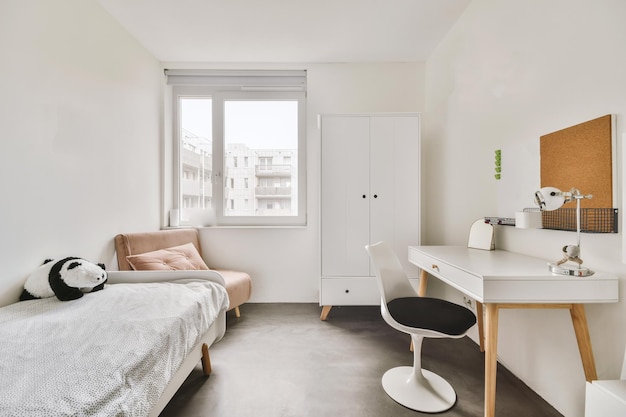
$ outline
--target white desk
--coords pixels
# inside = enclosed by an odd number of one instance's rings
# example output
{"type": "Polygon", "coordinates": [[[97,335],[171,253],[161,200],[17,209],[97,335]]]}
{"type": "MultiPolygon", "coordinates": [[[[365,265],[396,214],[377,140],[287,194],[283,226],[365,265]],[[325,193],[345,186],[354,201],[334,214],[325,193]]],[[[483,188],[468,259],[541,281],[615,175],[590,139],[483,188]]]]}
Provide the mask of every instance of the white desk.
{"type": "Polygon", "coordinates": [[[458,246],[408,246],[409,261],[421,268],[419,295],[424,296],[429,273],[476,300],[480,343],[481,349],[485,351],[485,417],[495,417],[498,315],[501,308],[568,308],[570,312],[587,381],[597,380],[597,376],[583,303],[618,302],[618,280],[616,276],[598,272],[589,277],[573,277],[550,274],[547,260],[499,250],[487,251],[458,246]],[[483,305],[486,309],[485,322],[483,327],[483,305]]]}

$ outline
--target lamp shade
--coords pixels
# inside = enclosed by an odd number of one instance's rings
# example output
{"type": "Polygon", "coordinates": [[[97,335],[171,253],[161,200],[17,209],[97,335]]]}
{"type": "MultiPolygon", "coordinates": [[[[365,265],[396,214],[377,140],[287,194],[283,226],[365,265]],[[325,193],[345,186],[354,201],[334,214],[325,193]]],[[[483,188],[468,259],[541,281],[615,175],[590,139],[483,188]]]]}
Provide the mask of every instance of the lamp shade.
{"type": "Polygon", "coordinates": [[[536,202],[542,210],[552,211],[557,209],[563,206],[566,201],[566,197],[564,193],[560,190],[554,187],[544,187],[535,193],[536,202]]]}

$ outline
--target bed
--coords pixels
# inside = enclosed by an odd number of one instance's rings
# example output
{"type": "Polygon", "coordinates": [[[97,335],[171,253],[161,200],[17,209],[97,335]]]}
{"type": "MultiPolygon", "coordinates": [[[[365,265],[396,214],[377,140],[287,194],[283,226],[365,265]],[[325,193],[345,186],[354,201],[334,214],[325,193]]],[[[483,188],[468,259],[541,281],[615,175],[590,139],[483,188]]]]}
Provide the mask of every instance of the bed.
{"type": "Polygon", "coordinates": [[[201,361],[206,376],[211,370],[208,348],[222,337],[225,331],[225,312],[229,303],[222,276],[214,271],[109,271],[109,284],[102,290],[68,302],[59,301],[56,297],[15,303],[0,309],[0,415],[20,417],[89,416],[114,416],[127,417],[158,416],[191,371],[201,361]]]}

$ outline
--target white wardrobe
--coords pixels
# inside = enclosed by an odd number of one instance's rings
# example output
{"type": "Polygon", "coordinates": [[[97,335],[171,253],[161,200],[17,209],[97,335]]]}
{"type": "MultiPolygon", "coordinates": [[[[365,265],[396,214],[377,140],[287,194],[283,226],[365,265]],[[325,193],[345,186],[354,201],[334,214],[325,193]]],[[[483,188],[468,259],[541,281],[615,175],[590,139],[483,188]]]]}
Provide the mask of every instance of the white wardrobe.
{"type": "Polygon", "coordinates": [[[391,242],[409,278],[418,278],[419,269],[407,261],[408,245],[420,245],[420,117],[417,113],[402,114],[343,115],[322,115],[321,120],[321,264],[320,303],[323,307],[321,319],[325,320],[332,306],[343,305],[379,305],[380,297],[365,245],[383,240],[391,242]]]}

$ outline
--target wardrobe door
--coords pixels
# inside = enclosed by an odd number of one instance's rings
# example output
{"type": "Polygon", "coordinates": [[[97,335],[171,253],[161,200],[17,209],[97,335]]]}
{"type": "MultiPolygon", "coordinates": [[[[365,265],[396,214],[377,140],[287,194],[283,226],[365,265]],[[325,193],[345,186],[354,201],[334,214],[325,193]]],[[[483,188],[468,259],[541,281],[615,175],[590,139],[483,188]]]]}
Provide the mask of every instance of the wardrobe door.
{"type": "Polygon", "coordinates": [[[405,270],[410,277],[416,277],[420,274],[418,268],[408,262],[407,249],[408,245],[416,245],[420,243],[420,128],[418,116],[372,116],[370,123],[370,192],[371,196],[370,235],[371,244],[385,240],[392,245],[405,270]]]}
{"type": "Polygon", "coordinates": [[[369,276],[369,259],[364,248],[369,242],[369,207],[370,201],[369,178],[369,118],[357,116],[330,116],[322,118],[321,191],[321,244],[322,276],[329,277],[369,276]]]}

